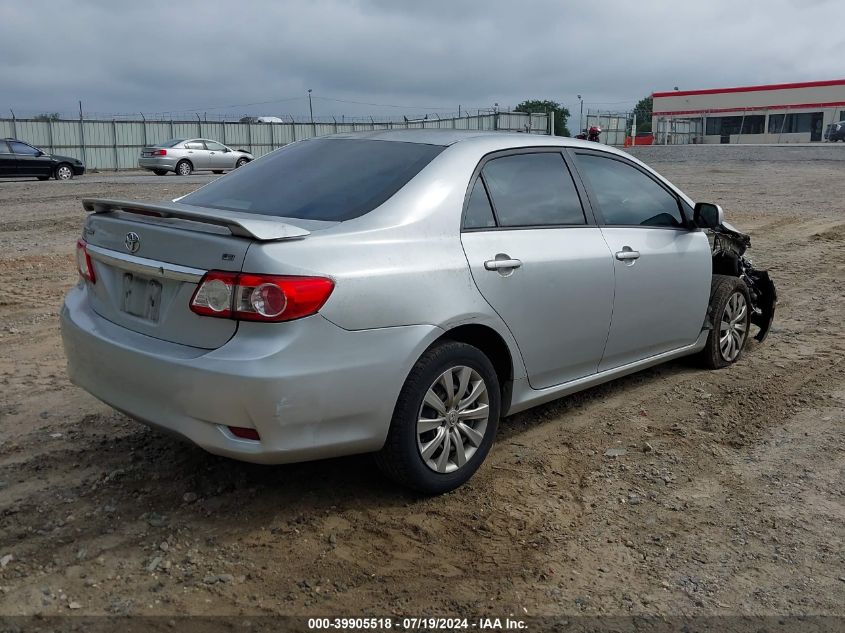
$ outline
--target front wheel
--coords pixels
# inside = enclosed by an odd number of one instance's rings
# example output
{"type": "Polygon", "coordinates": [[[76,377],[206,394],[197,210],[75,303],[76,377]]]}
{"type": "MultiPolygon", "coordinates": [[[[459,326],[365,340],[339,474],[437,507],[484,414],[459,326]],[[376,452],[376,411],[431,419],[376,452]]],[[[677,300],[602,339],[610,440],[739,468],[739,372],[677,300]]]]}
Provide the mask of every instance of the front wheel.
{"type": "Polygon", "coordinates": [[[457,488],[471,478],[488,454],[497,430],[501,401],[498,378],[490,360],[477,348],[464,343],[447,341],[430,349],[418,360],[405,382],[398,399],[385,445],[376,456],[376,461],[382,472],[395,481],[425,494],[441,494],[457,488]]]}
{"type": "Polygon", "coordinates": [[[61,164],[55,168],[55,180],[69,180],[73,178],[73,170],[69,165],[65,164],[61,164]]]}
{"type": "Polygon", "coordinates": [[[748,289],[745,283],[739,278],[725,275],[714,275],[712,280],[709,312],[713,327],[710,331],[704,348],[700,354],[700,359],[705,366],[712,369],[723,368],[738,361],[749,333],[750,323],[750,305],[748,289]]]}
{"type": "Polygon", "coordinates": [[[236,163],[235,168],[239,168],[243,166],[249,162],[249,160],[245,158],[240,158],[236,163]]]}

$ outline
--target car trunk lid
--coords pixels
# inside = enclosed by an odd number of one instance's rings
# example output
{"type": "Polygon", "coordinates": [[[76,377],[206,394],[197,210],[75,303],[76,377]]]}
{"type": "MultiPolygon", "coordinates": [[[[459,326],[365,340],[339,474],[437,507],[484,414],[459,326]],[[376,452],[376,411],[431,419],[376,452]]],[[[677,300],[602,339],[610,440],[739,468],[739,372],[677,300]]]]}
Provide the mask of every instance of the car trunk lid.
{"type": "Polygon", "coordinates": [[[96,199],[83,201],[84,208],[92,212],[85,225],[84,234],[96,278],[90,292],[92,308],[107,320],[142,334],[176,343],[209,349],[220,347],[232,337],[237,329],[237,321],[203,317],[191,311],[190,301],[203,274],[209,270],[240,271],[249,246],[256,241],[303,239],[310,231],[276,219],[169,202],[151,203],[96,199]]]}

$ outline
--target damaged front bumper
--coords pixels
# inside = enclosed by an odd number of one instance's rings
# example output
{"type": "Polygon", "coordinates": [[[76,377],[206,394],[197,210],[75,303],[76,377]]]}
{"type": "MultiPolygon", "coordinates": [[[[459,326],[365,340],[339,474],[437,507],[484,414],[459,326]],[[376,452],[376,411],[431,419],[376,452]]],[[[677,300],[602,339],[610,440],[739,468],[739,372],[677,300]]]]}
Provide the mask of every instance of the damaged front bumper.
{"type": "Polygon", "coordinates": [[[751,243],[751,238],[726,222],[716,228],[711,229],[714,273],[734,275],[743,280],[748,288],[751,307],[750,321],[760,329],[754,338],[760,342],[765,340],[771,328],[777,304],[777,291],[768,271],[754,268],[752,261],[744,256],[751,243]]]}
{"type": "Polygon", "coordinates": [[[748,287],[751,300],[752,312],[750,318],[751,322],[760,328],[754,338],[762,343],[768,335],[773,321],[777,303],[777,292],[774,284],[770,277],[768,270],[760,270],[754,269],[750,262],[744,258],[742,260],[745,270],[741,277],[748,287]]]}

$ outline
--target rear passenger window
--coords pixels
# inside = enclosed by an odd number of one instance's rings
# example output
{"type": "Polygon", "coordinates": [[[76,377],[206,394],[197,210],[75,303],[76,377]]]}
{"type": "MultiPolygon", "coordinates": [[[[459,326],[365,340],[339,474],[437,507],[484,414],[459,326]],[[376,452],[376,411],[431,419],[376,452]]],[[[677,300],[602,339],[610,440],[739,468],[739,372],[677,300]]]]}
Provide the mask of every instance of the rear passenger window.
{"type": "Polygon", "coordinates": [[[577,158],[578,169],[589,182],[606,225],[681,227],[685,225],[677,199],[659,184],[637,169],[620,161],[593,155],[579,154],[577,158]]]}
{"type": "Polygon", "coordinates": [[[184,146],[188,149],[199,150],[204,150],[205,146],[203,142],[198,141],[186,142],[184,146]]]}
{"type": "Polygon", "coordinates": [[[532,154],[521,154],[494,159],[486,164],[482,172],[490,194],[500,227],[512,227],[560,225],[584,225],[586,222],[580,199],[563,157],[557,151],[532,154]]]}
{"type": "Polygon", "coordinates": [[[464,221],[464,228],[472,229],[496,227],[496,223],[484,184],[481,178],[477,178],[468,202],[466,214],[464,221]]]}

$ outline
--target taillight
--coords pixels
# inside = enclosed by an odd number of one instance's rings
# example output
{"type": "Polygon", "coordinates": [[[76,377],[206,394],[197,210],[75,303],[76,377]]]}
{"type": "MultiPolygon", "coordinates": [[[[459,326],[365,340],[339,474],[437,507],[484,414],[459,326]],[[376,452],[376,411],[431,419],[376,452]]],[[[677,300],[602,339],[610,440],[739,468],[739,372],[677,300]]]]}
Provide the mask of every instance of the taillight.
{"type": "Polygon", "coordinates": [[[260,436],[257,430],[250,428],[244,427],[240,427],[228,426],[229,431],[235,436],[239,438],[244,439],[256,441],[260,441],[260,436]]]}
{"type": "Polygon", "coordinates": [[[167,150],[165,149],[158,149],[153,152],[153,155],[158,156],[163,156],[167,155],[167,150]]]}
{"type": "Polygon", "coordinates": [[[191,300],[190,309],[199,315],[255,321],[278,322],[293,320],[314,314],[323,306],[334,288],[332,279],[319,277],[281,276],[215,271],[209,271],[201,280],[191,300]]]}
{"type": "Polygon", "coordinates": [[[91,259],[87,251],[87,244],[84,239],[80,238],[77,242],[76,249],[76,262],[79,275],[92,283],[96,283],[96,279],[91,259]]]}

